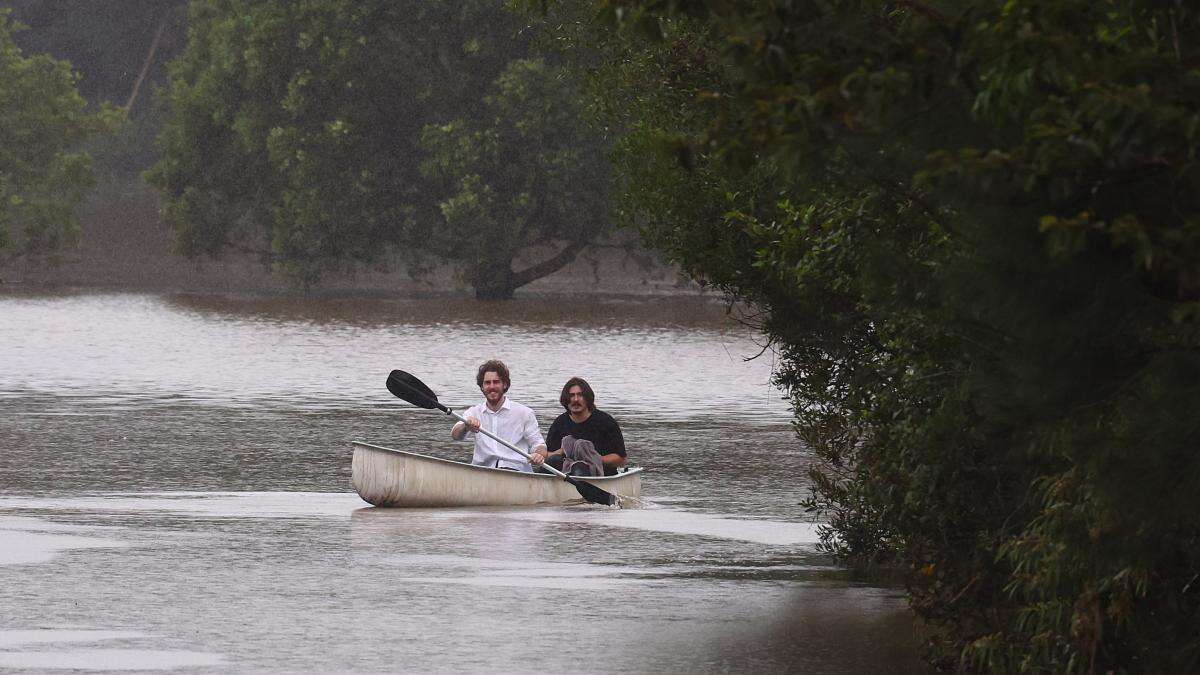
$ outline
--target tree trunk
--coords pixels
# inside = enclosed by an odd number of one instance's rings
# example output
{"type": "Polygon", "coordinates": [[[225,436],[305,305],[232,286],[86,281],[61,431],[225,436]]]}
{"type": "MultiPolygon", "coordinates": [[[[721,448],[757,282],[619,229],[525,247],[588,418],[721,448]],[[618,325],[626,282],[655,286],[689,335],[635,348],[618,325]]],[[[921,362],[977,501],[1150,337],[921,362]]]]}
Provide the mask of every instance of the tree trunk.
{"type": "Polygon", "coordinates": [[[571,242],[554,256],[518,272],[514,272],[510,260],[501,265],[476,270],[472,276],[471,283],[475,290],[476,298],[480,300],[511,300],[514,292],[517,288],[557,271],[574,260],[582,249],[586,246],[586,242],[571,242]]]}
{"type": "Polygon", "coordinates": [[[133,105],[137,99],[140,88],[152,64],[164,31],[173,15],[173,10],[160,22],[160,23],[151,43],[149,50],[134,84],[129,98],[123,109],[123,113],[124,117],[128,118],[133,105]]]}
{"type": "Polygon", "coordinates": [[[478,300],[510,300],[517,285],[512,283],[513,277],[510,261],[506,261],[502,264],[496,262],[490,263],[485,267],[474,271],[471,277],[471,284],[475,291],[475,295],[478,300]]]}
{"type": "Polygon", "coordinates": [[[515,288],[508,286],[478,286],[475,290],[475,295],[477,300],[487,301],[506,300],[512,299],[515,288]]]}

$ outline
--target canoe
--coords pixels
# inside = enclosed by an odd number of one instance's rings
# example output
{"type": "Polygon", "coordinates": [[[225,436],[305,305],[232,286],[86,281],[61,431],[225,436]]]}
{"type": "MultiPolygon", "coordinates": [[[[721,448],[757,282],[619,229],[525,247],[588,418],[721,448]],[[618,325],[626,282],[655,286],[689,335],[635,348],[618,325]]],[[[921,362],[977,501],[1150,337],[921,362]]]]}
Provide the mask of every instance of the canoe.
{"type": "MultiPolygon", "coordinates": [[[[399,507],[517,506],[578,504],[583,502],[577,489],[562,479],[549,474],[520,472],[472,465],[355,441],[353,443],[352,484],[363,500],[376,506],[399,507]]],[[[619,496],[634,499],[640,498],[642,467],[634,467],[615,476],[580,479],[619,496]]]]}

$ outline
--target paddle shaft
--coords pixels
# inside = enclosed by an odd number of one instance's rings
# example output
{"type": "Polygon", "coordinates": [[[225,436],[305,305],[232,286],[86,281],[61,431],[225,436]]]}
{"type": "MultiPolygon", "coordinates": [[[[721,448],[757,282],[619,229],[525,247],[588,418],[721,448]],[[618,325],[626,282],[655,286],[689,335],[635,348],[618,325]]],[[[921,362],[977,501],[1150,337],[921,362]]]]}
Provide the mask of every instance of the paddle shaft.
{"type": "MultiPolygon", "coordinates": [[[[519,453],[527,459],[530,459],[530,454],[522,450],[506,440],[491,433],[481,427],[478,431],[488,437],[501,443],[507,447],[519,453]]],[[[447,408],[445,412],[465,424],[468,431],[473,431],[466,419],[451,410],[447,408]]],[[[566,475],[548,464],[543,463],[542,466],[560,478],[567,479],[566,475]]]]}

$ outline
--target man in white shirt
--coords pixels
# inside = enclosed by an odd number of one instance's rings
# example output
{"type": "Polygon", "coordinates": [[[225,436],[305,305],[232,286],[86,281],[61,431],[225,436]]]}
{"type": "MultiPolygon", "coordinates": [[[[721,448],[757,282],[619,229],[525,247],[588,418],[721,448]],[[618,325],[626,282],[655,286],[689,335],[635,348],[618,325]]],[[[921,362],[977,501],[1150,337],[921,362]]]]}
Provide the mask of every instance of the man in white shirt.
{"type": "MultiPolygon", "coordinates": [[[[485,398],[485,402],[469,408],[463,416],[465,422],[459,421],[452,427],[451,435],[454,440],[461,440],[469,433],[485,430],[531,454],[535,452],[546,453],[544,440],[540,433],[535,415],[531,409],[507,398],[506,394],[511,384],[510,372],[500,360],[489,360],[482,364],[477,371],[476,382],[485,398]]],[[[476,433],[472,464],[491,467],[531,472],[532,467],[526,458],[485,435],[476,433]]]]}

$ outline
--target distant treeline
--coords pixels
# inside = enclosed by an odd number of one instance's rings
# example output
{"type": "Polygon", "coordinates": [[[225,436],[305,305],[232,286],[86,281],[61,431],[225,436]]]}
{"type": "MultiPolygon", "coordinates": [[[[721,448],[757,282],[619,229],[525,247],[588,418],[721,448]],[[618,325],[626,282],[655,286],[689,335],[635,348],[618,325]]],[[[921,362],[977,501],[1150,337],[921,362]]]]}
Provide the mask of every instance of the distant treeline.
{"type": "MultiPolygon", "coordinates": [[[[76,134],[43,147],[46,154],[67,150],[81,163],[95,158],[108,169],[135,173],[150,168],[145,177],[162,190],[165,217],[175,232],[176,251],[190,257],[250,256],[306,287],[318,285],[325,276],[358,269],[375,270],[400,259],[411,276],[453,264],[481,298],[509,298],[516,289],[564,267],[591,246],[628,246],[629,237],[615,237],[616,221],[610,207],[609,136],[584,111],[573,75],[533,41],[537,29],[497,0],[468,2],[196,1],[190,3],[122,2],[16,3],[12,18],[31,26],[14,36],[28,54],[49,53],[80,73],[79,88],[93,103],[108,103],[101,115],[114,131],[81,148],[76,134]]],[[[27,213],[13,220],[17,253],[44,256],[76,238],[80,227],[69,216],[44,225],[27,213]]],[[[87,183],[83,175],[40,179],[62,204],[72,204],[87,183]]]]}

